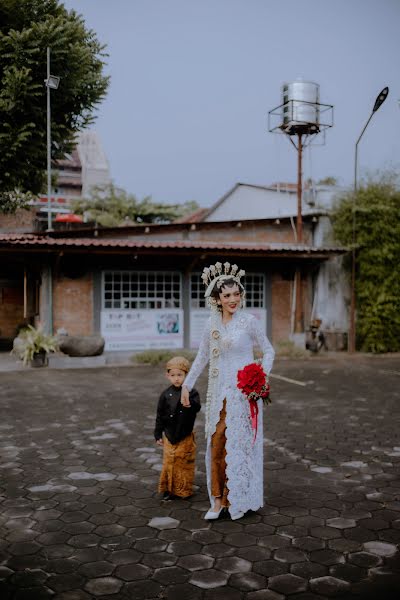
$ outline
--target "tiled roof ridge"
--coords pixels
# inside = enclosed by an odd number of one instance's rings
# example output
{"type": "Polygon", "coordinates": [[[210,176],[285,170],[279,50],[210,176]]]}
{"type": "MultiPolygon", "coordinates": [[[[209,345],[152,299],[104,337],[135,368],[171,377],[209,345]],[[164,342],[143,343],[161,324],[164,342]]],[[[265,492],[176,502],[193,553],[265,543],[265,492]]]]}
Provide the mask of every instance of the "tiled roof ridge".
{"type": "Polygon", "coordinates": [[[45,235],[35,234],[20,234],[0,233],[0,242],[11,242],[12,245],[47,246],[93,247],[136,248],[168,248],[172,249],[176,248],[191,249],[217,249],[221,250],[225,249],[252,250],[267,251],[265,250],[308,252],[324,252],[331,251],[342,252],[346,248],[327,246],[319,247],[303,244],[271,242],[267,243],[242,241],[240,242],[225,242],[210,240],[195,241],[185,240],[166,241],[148,240],[132,240],[113,238],[53,238],[45,235]]]}

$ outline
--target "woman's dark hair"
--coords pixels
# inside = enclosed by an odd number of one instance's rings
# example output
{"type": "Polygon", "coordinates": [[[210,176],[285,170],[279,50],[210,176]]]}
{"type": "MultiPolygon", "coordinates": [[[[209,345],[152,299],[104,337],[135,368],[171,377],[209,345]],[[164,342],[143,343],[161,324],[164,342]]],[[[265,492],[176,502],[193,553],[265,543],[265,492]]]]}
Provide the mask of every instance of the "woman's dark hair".
{"type": "Polygon", "coordinates": [[[216,301],[220,300],[219,295],[222,291],[223,288],[228,287],[232,287],[235,285],[237,285],[239,289],[240,293],[243,298],[244,294],[244,290],[241,284],[237,284],[239,283],[232,277],[225,279],[221,282],[216,282],[211,293],[211,297],[215,299],[216,301]],[[218,287],[217,283],[220,283],[220,286],[218,287]]]}

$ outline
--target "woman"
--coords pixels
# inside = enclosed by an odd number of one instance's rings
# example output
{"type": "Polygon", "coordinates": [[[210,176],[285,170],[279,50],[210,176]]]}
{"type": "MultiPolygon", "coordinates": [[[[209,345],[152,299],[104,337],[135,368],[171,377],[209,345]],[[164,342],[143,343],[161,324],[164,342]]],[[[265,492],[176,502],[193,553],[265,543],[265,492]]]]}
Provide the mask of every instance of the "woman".
{"type": "Polygon", "coordinates": [[[241,310],[244,298],[244,289],[240,281],[245,272],[228,263],[222,264],[218,262],[203,271],[202,279],[207,287],[205,294],[211,309],[211,316],[204,330],[196,358],[182,388],[182,403],[187,402],[188,395],[205,365],[209,362],[209,377],[206,404],[206,432],[207,444],[206,461],[207,483],[211,506],[204,518],[208,520],[217,519],[223,509],[227,507],[233,520],[241,518],[247,510],[257,511],[263,504],[263,439],[262,410],[258,416],[258,428],[260,433],[253,444],[254,433],[252,429],[248,403],[237,386],[237,371],[254,361],[253,349],[256,344],[263,352],[263,366],[266,373],[270,372],[274,357],[274,350],[255,317],[241,310]]]}

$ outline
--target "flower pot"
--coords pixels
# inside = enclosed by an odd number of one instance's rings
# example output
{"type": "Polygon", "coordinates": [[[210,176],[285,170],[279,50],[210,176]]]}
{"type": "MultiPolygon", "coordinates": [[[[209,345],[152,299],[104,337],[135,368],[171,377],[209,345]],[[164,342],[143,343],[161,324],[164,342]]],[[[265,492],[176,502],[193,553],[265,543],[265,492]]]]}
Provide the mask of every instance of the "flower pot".
{"type": "Polygon", "coordinates": [[[47,354],[45,351],[41,351],[35,354],[34,354],[32,359],[30,363],[31,367],[37,368],[39,367],[43,367],[48,365],[48,361],[47,354]]]}

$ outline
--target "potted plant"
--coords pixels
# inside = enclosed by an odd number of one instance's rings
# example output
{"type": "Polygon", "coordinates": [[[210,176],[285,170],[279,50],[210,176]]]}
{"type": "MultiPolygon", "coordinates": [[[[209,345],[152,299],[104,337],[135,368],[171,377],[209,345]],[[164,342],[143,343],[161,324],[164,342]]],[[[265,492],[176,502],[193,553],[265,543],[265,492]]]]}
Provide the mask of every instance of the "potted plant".
{"type": "Polygon", "coordinates": [[[58,347],[58,341],[54,336],[44,333],[42,329],[28,325],[27,327],[21,330],[17,338],[15,339],[12,352],[18,356],[23,361],[25,365],[29,364],[33,367],[38,367],[47,366],[48,362],[48,353],[57,351],[58,347]]]}

